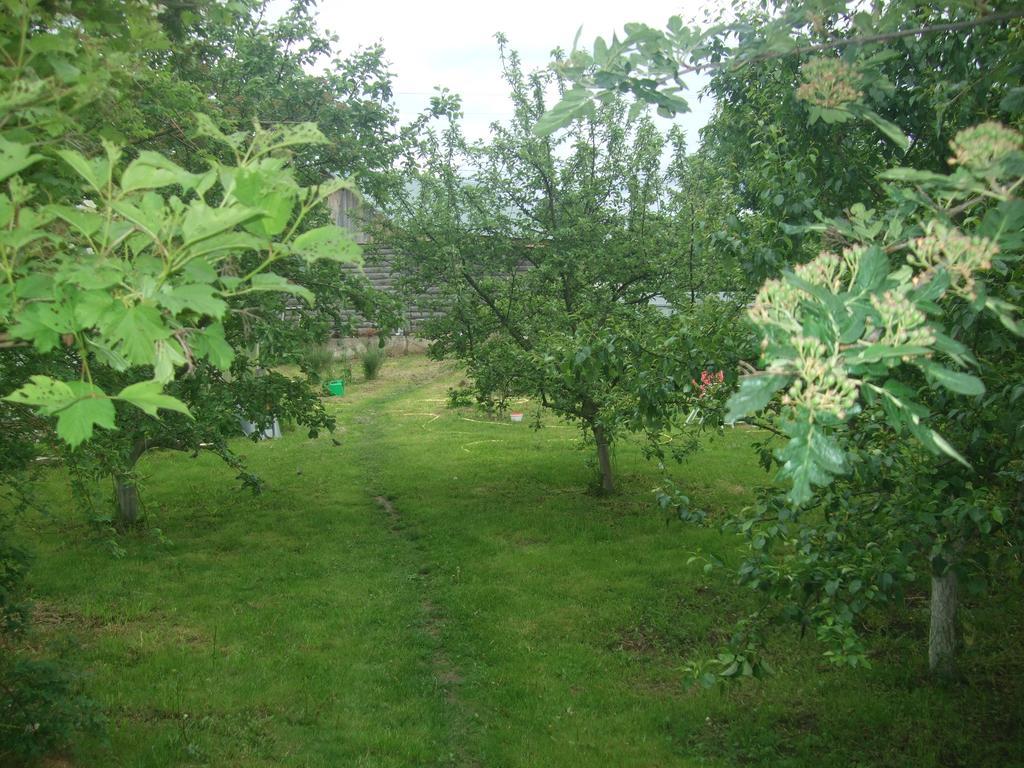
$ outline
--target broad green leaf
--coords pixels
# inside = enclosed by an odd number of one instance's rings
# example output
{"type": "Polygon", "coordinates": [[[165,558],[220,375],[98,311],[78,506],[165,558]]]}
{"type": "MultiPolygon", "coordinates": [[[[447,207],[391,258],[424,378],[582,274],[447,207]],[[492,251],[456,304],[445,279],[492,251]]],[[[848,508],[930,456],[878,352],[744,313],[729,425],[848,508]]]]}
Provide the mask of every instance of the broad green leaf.
{"type": "Polygon", "coordinates": [[[787,384],[791,377],[777,374],[760,373],[754,375],[742,377],[738,389],[730,398],[727,405],[726,423],[734,423],[739,419],[749,414],[762,410],[771,400],[775,393],[787,384]]]}
{"type": "Polygon", "coordinates": [[[93,338],[87,338],[86,341],[88,347],[94,354],[99,361],[115,370],[120,371],[126,370],[130,367],[130,363],[119,353],[103,343],[93,338]]]}
{"type": "Polygon", "coordinates": [[[926,375],[929,379],[954,392],[969,396],[979,396],[985,393],[985,386],[979,378],[971,374],[952,370],[933,362],[925,360],[918,362],[918,366],[926,375]]]}
{"type": "Polygon", "coordinates": [[[792,482],[788,497],[795,505],[803,505],[813,498],[813,486],[825,486],[832,481],[833,476],[845,471],[846,463],[841,448],[830,438],[809,422],[799,421],[785,425],[786,432],[790,435],[790,439],[784,448],[777,453],[783,465],[778,478],[792,482]]]}
{"type": "Polygon", "coordinates": [[[102,286],[94,289],[84,290],[77,293],[74,298],[73,310],[75,319],[82,329],[88,329],[99,324],[106,314],[116,304],[116,299],[102,286]]]}
{"type": "Polygon", "coordinates": [[[355,193],[358,193],[357,185],[350,179],[344,178],[336,178],[319,184],[315,189],[315,193],[317,198],[322,200],[341,190],[349,190],[355,193]]]}
{"type": "Polygon", "coordinates": [[[1007,254],[1015,254],[1024,249],[1024,200],[1016,198],[1011,200],[1001,202],[986,213],[979,228],[978,233],[987,237],[998,243],[1000,252],[996,259],[1002,261],[1007,260],[1007,254]]]}
{"type": "Polygon", "coordinates": [[[965,367],[976,364],[976,359],[971,351],[961,343],[938,331],[933,331],[935,339],[935,349],[947,355],[961,366],[965,367]]]}
{"type": "Polygon", "coordinates": [[[535,134],[542,137],[549,136],[557,130],[565,126],[582,113],[584,106],[590,102],[591,96],[590,91],[582,86],[577,85],[565,93],[559,103],[542,115],[533,128],[535,134]]]}
{"type": "Polygon", "coordinates": [[[1000,102],[1000,110],[1013,114],[1024,112],[1024,87],[1017,86],[1008,90],[1006,94],[1000,102]]]}
{"type": "Polygon", "coordinates": [[[153,379],[165,383],[170,381],[174,378],[176,368],[187,363],[187,359],[181,346],[176,338],[160,339],[154,343],[153,379]]]}
{"type": "Polygon", "coordinates": [[[103,319],[111,326],[110,336],[120,341],[120,351],[132,363],[138,365],[153,364],[155,356],[154,346],[157,341],[168,338],[172,333],[164,324],[161,314],[154,306],[139,304],[130,307],[118,306],[103,319]]]}
{"type": "Polygon", "coordinates": [[[125,276],[122,262],[110,260],[98,260],[94,258],[91,263],[84,263],[69,265],[69,269],[59,278],[62,283],[70,283],[86,290],[108,289],[122,281],[125,276]]]}
{"type": "Polygon", "coordinates": [[[190,283],[171,287],[157,295],[157,301],[175,314],[185,311],[189,311],[202,315],[218,318],[222,317],[227,307],[226,303],[214,293],[213,288],[207,284],[194,284],[190,283]]]}
{"type": "Polygon", "coordinates": [[[67,383],[42,375],[32,375],[26,384],[3,398],[10,402],[35,406],[45,409],[56,408],[74,398],[74,393],[67,383]]]}
{"type": "MultiPolygon", "coordinates": [[[[187,247],[184,252],[191,258],[186,269],[204,269],[203,265],[209,266],[209,262],[204,259],[198,259],[193,257],[207,257],[213,261],[217,261],[230,255],[252,250],[262,250],[268,247],[269,240],[247,232],[239,231],[232,231],[206,238],[187,247]]],[[[216,277],[216,271],[209,267],[215,278],[208,280],[201,280],[198,282],[212,282],[216,277]]]]}
{"type": "Polygon", "coordinates": [[[247,222],[245,228],[257,235],[266,236],[274,236],[283,232],[293,214],[298,193],[298,187],[278,166],[268,168],[240,168],[234,176],[234,184],[231,188],[231,195],[244,206],[259,210],[262,215],[247,222]]]}
{"type": "Polygon", "coordinates": [[[348,232],[339,226],[328,225],[305,232],[297,237],[292,243],[291,248],[307,262],[314,262],[320,260],[327,260],[344,263],[361,263],[361,249],[348,232]]]}
{"type": "Polygon", "coordinates": [[[90,160],[75,150],[58,150],[57,154],[80,176],[89,183],[92,188],[98,192],[104,192],[109,178],[109,161],[105,158],[98,158],[90,160]]]}
{"type": "Polygon", "coordinates": [[[194,113],[194,117],[196,121],[196,135],[210,138],[228,145],[235,149],[240,148],[242,142],[240,137],[236,134],[229,136],[223,133],[217,126],[210,117],[202,113],[194,113]]]}
{"type": "Polygon", "coordinates": [[[4,180],[36,162],[43,159],[43,155],[32,154],[29,146],[0,138],[0,181],[4,180]]]}
{"type": "Polygon", "coordinates": [[[295,146],[326,144],[330,143],[315,122],[304,122],[293,125],[283,124],[277,126],[258,139],[256,146],[261,148],[265,152],[295,146]]]}
{"type": "Polygon", "coordinates": [[[879,246],[871,246],[862,253],[854,283],[854,289],[867,292],[877,289],[884,281],[890,271],[890,263],[888,258],[879,246]]]}
{"type": "Polygon", "coordinates": [[[40,240],[47,240],[53,242],[59,242],[59,239],[52,234],[43,230],[32,227],[23,226],[0,231],[0,245],[15,251],[23,248],[33,242],[40,240]]]}
{"type": "MultiPolygon", "coordinates": [[[[204,259],[196,258],[189,261],[182,270],[183,277],[193,283],[213,283],[217,281],[218,275],[216,271],[209,262],[204,259]]],[[[212,239],[204,242],[209,243],[216,238],[210,238],[212,239]]]]}
{"type": "Polygon", "coordinates": [[[78,208],[61,205],[48,206],[49,211],[59,218],[66,222],[83,235],[88,238],[96,234],[106,220],[105,216],[96,211],[84,207],[78,208]]]}
{"type": "Polygon", "coordinates": [[[157,152],[143,150],[129,165],[122,174],[121,183],[122,189],[127,192],[145,189],[153,189],[173,185],[179,185],[186,189],[192,189],[201,177],[197,174],[192,174],[157,152]]]}
{"type": "Polygon", "coordinates": [[[249,291],[274,291],[287,293],[298,296],[306,300],[311,306],[315,301],[314,295],[306,288],[291,282],[284,277],[273,273],[260,273],[251,278],[249,291]]]}
{"type": "Polygon", "coordinates": [[[57,52],[71,54],[75,53],[76,43],[69,28],[55,33],[38,31],[26,40],[26,48],[34,53],[52,53],[57,52]]]}
{"type": "Polygon", "coordinates": [[[209,206],[202,200],[194,200],[189,206],[182,223],[182,231],[185,245],[189,245],[205,239],[231,230],[242,223],[258,217],[262,214],[258,209],[236,206],[221,208],[213,208],[209,206]]]}
{"type": "Polygon", "coordinates": [[[162,239],[162,231],[169,218],[168,211],[164,208],[162,199],[154,193],[149,193],[157,200],[144,198],[138,206],[123,200],[111,202],[111,207],[126,220],[136,225],[151,241],[158,242],[162,239]]]}
{"type": "Polygon", "coordinates": [[[57,417],[57,434],[73,448],[92,436],[95,425],[114,430],[116,413],[111,400],[95,385],[82,381],[64,382],[42,375],[33,375],[28,383],[4,398],[11,402],[35,406],[44,415],[57,417]]]}
{"type": "Polygon", "coordinates": [[[118,393],[117,398],[130,403],[152,416],[156,416],[158,409],[172,410],[187,415],[191,415],[186,405],[178,399],[163,393],[163,386],[160,381],[152,380],[140,382],[127,386],[118,393]]]}
{"type": "Polygon", "coordinates": [[[57,434],[73,448],[92,437],[94,425],[109,429],[116,429],[116,412],[112,401],[97,386],[84,382],[67,382],[75,396],[75,399],[51,413],[57,416],[57,434]]]}
{"type": "Polygon", "coordinates": [[[59,317],[54,313],[54,303],[31,303],[16,313],[17,321],[9,330],[12,337],[31,342],[36,349],[41,352],[47,352],[58,347],[61,341],[61,334],[73,328],[73,316],[61,322],[59,317]]]}
{"type": "Polygon", "coordinates": [[[194,331],[189,334],[187,341],[193,352],[197,357],[207,359],[213,365],[222,371],[229,368],[234,357],[234,351],[226,340],[224,326],[220,323],[214,323],[198,331],[194,331]]]}

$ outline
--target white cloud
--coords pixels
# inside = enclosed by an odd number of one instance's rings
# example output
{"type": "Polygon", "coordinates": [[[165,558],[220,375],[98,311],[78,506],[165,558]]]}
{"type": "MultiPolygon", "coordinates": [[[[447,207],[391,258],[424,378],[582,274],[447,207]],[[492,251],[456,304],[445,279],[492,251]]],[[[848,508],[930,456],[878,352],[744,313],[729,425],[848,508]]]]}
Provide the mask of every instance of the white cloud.
{"type": "MultiPolygon", "coordinates": [[[[630,4],[585,2],[581,0],[520,0],[516,3],[472,2],[465,0],[437,0],[433,2],[413,2],[320,0],[319,25],[338,34],[344,52],[382,41],[395,74],[394,91],[404,121],[410,119],[427,105],[437,85],[462,95],[467,136],[486,137],[489,122],[507,119],[511,114],[506,89],[501,81],[495,33],[505,33],[512,48],[520,52],[525,70],[546,66],[555,47],[570,49],[578,29],[582,26],[581,45],[589,45],[598,35],[609,39],[614,32],[622,33],[622,24],[636,21],[661,28],[670,16],[680,14],[685,20],[696,16],[703,6],[695,0],[635,0],[630,4]]],[[[696,146],[698,129],[706,123],[712,107],[707,99],[698,103],[696,92],[705,82],[695,80],[690,113],[676,119],[686,128],[690,146],[696,146]]],[[[272,9],[279,12],[288,5],[287,0],[275,0],[272,9]]]]}

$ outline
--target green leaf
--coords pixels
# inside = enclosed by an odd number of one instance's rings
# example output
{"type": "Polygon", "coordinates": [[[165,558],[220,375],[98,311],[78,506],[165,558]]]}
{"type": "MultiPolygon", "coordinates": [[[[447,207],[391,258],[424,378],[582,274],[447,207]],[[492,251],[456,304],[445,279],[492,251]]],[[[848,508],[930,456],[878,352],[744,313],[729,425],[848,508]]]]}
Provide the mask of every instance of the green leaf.
{"type": "Polygon", "coordinates": [[[40,375],[33,375],[28,383],[4,398],[11,402],[35,406],[44,415],[57,417],[57,434],[73,448],[92,437],[94,426],[115,429],[116,412],[110,399],[95,385],[82,381],[64,382],[40,375]]]}
{"type": "Polygon", "coordinates": [[[792,485],[787,497],[796,505],[803,505],[813,498],[813,486],[824,486],[831,482],[833,476],[844,472],[846,468],[845,456],[837,443],[807,421],[796,421],[785,425],[786,431],[790,436],[790,440],[778,455],[783,464],[778,477],[783,480],[790,480],[792,485]]]}
{"type": "Polygon", "coordinates": [[[185,245],[189,245],[205,239],[231,230],[238,225],[262,215],[260,210],[253,208],[237,206],[221,208],[212,208],[201,200],[195,200],[190,204],[182,223],[182,231],[185,245]]]}
{"type": "Polygon", "coordinates": [[[190,283],[172,287],[156,296],[157,301],[175,314],[185,311],[190,311],[197,314],[217,318],[222,317],[227,307],[226,303],[214,293],[214,289],[209,284],[196,284],[190,283]]]}
{"type": "Polygon", "coordinates": [[[235,149],[239,148],[242,142],[237,135],[228,136],[221,131],[209,116],[202,113],[194,113],[194,117],[196,121],[196,133],[198,136],[210,138],[228,145],[235,149]]]}
{"type": "Polygon", "coordinates": [[[929,429],[927,439],[923,441],[926,446],[938,450],[957,461],[965,467],[971,469],[969,462],[947,441],[939,433],[929,429]]]}
{"type": "Polygon", "coordinates": [[[985,387],[982,381],[974,375],[949,369],[939,364],[929,361],[919,361],[918,366],[926,375],[932,381],[939,384],[949,390],[961,394],[969,396],[979,396],[985,393],[985,387]]]}
{"type": "Polygon", "coordinates": [[[879,246],[871,246],[862,253],[858,267],[853,289],[868,292],[873,291],[882,285],[890,270],[890,263],[888,258],[879,246]]]}
{"type": "Polygon", "coordinates": [[[74,323],[73,314],[69,317],[62,317],[54,312],[57,305],[50,303],[33,303],[23,308],[17,315],[17,322],[8,330],[14,338],[31,341],[38,351],[47,352],[59,346],[61,333],[72,330],[74,323]]]}
{"type": "Polygon", "coordinates": [[[878,174],[878,178],[885,180],[900,181],[915,183],[937,183],[948,184],[949,180],[948,176],[929,171],[906,167],[898,167],[885,170],[878,174]]]}
{"type": "Polygon", "coordinates": [[[727,404],[728,409],[725,418],[726,423],[734,423],[739,419],[749,414],[763,409],[770,401],[775,393],[787,384],[791,377],[777,374],[760,373],[754,375],[742,377],[738,389],[730,398],[727,404]]]}
{"type": "Polygon", "coordinates": [[[188,342],[194,354],[198,357],[207,359],[213,365],[222,371],[229,368],[234,357],[234,350],[226,340],[224,327],[222,323],[214,323],[198,331],[192,332],[188,337],[188,342]]]}
{"type": "Polygon", "coordinates": [[[116,412],[112,402],[97,386],[84,382],[67,382],[76,399],[56,410],[57,419],[57,434],[73,448],[92,437],[94,425],[109,429],[116,429],[116,412]]]}
{"type": "Polygon", "coordinates": [[[1016,253],[1024,249],[1024,200],[1015,198],[1000,203],[995,207],[987,211],[978,230],[978,234],[988,237],[998,243],[1000,252],[996,259],[1003,261],[1007,259],[1007,255],[1016,253]]]}
{"type": "Polygon", "coordinates": [[[86,341],[88,347],[96,356],[99,361],[115,370],[120,371],[126,370],[130,367],[130,363],[121,355],[111,348],[93,338],[87,338],[86,341]]]}
{"type": "Polygon", "coordinates": [[[116,303],[116,299],[111,296],[109,291],[102,288],[84,290],[76,295],[73,307],[74,316],[76,321],[84,330],[97,325],[106,314],[116,303]]]}
{"type": "Polygon", "coordinates": [[[43,155],[31,154],[29,146],[13,142],[0,138],[0,181],[4,180],[36,162],[43,159],[43,155]]]}
{"type": "Polygon", "coordinates": [[[161,382],[154,380],[140,382],[127,386],[118,393],[117,398],[135,405],[149,415],[156,416],[158,409],[172,410],[190,416],[187,406],[177,398],[164,394],[161,382]]]}
{"type": "Polygon", "coordinates": [[[590,101],[591,95],[588,89],[582,86],[578,85],[566,92],[559,103],[542,115],[533,128],[534,134],[541,137],[549,136],[557,130],[569,124],[573,119],[581,114],[586,104],[590,101]]]}
{"type": "Polygon", "coordinates": [[[106,217],[96,211],[61,205],[48,206],[49,211],[57,217],[65,221],[87,238],[92,237],[106,221],[106,217]]]}
{"type": "Polygon", "coordinates": [[[361,249],[348,232],[339,226],[329,225],[307,231],[295,238],[291,246],[292,251],[297,253],[308,263],[320,260],[328,260],[343,263],[361,263],[361,249]]]}
{"type": "Polygon", "coordinates": [[[109,161],[105,158],[87,159],[80,153],[74,150],[58,150],[57,154],[80,176],[84,179],[98,192],[104,192],[109,176],[109,161]]]}
{"type": "Polygon", "coordinates": [[[173,185],[179,185],[186,189],[192,189],[201,177],[187,171],[157,152],[144,150],[129,165],[122,174],[121,183],[122,190],[127,192],[145,189],[153,189],[173,185]]]}
{"type": "Polygon", "coordinates": [[[315,302],[315,296],[306,288],[291,282],[284,277],[273,273],[260,273],[251,278],[249,291],[274,291],[283,292],[298,296],[306,300],[312,306],[315,302]]]}
{"type": "Polygon", "coordinates": [[[243,206],[261,210],[262,216],[247,223],[245,227],[258,236],[273,236],[282,233],[292,216],[299,189],[288,175],[284,173],[278,168],[241,168],[235,175],[231,193],[243,206]]]}
{"type": "Polygon", "coordinates": [[[287,124],[276,125],[272,130],[257,135],[257,139],[253,144],[263,149],[258,154],[293,146],[320,145],[330,143],[315,122],[303,122],[291,125],[287,124]]]}
{"type": "Polygon", "coordinates": [[[848,351],[844,355],[846,363],[851,366],[882,361],[883,360],[900,359],[904,357],[919,357],[927,355],[931,352],[930,348],[907,345],[890,346],[885,344],[872,344],[866,347],[848,351]]]}
{"type": "MultiPolygon", "coordinates": [[[[208,257],[214,261],[222,260],[231,254],[246,251],[263,250],[269,246],[268,240],[243,231],[232,231],[206,238],[187,247],[186,251],[188,255],[193,257],[198,256],[208,257]]],[[[210,265],[208,261],[192,258],[186,267],[186,272],[190,269],[202,270],[204,275],[213,274],[213,279],[196,280],[200,282],[211,282],[216,279],[216,272],[210,265]]]]}
{"type": "Polygon", "coordinates": [[[867,108],[857,109],[858,113],[878,128],[891,141],[905,153],[910,147],[910,141],[901,129],[893,123],[883,118],[873,111],[867,108]]]}
{"type": "Polygon", "coordinates": [[[42,375],[32,375],[26,384],[3,398],[8,401],[21,404],[37,406],[43,409],[54,408],[59,406],[74,398],[74,393],[67,383],[42,375]]]}
{"type": "Polygon", "coordinates": [[[154,306],[139,304],[128,307],[119,306],[115,308],[113,322],[108,318],[104,319],[112,325],[110,335],[121,342],[120,350],[131,363],[138,365],[153,364],[155,356],[155,343],[170,336],[171,332],[164,324],[160,313],[154,306]]]}
{"type": "Polygon", "coordinates": [[[169,382],[174,378],[176,367],[187,364],[187,359],[181,346],[177,339],[171,338],[163,340],[159,340],[154,343],[153,378],[160,382],[169,382]]]}

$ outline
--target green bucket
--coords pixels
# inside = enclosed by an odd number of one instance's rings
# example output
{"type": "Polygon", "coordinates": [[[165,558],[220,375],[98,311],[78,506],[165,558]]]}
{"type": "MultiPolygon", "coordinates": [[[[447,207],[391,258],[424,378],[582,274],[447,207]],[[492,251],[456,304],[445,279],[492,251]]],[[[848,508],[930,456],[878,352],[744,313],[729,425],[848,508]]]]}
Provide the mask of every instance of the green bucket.
{"type": "Polygon", "coordinates": [[[334,380],[327,383],[327,388],[331,396],[344,396],[345,384],[343,380],[334,380]]]}

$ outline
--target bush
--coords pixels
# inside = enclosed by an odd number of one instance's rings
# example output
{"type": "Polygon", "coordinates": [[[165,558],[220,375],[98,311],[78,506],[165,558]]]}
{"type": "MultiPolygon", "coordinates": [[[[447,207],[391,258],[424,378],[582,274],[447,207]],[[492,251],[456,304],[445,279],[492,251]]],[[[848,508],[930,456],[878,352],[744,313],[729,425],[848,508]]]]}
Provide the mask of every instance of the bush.
{"type": "Polygon", "coordinates": [[[5,652],[0,660],[0,762],[4,765],[27,765],[39,758],[70,743],[75,733],[98,730],[102,722],[96,704],[85,697],[76,678],[61,661],[30,659],[25,654],[5,652]]]}
{"type": "Polygon", "coordinates": [[[369,348],[363,355],[361,361],[365,379],[370,380],[376,379],[386,359],[385,351],[381,347],[369,348]]]}

